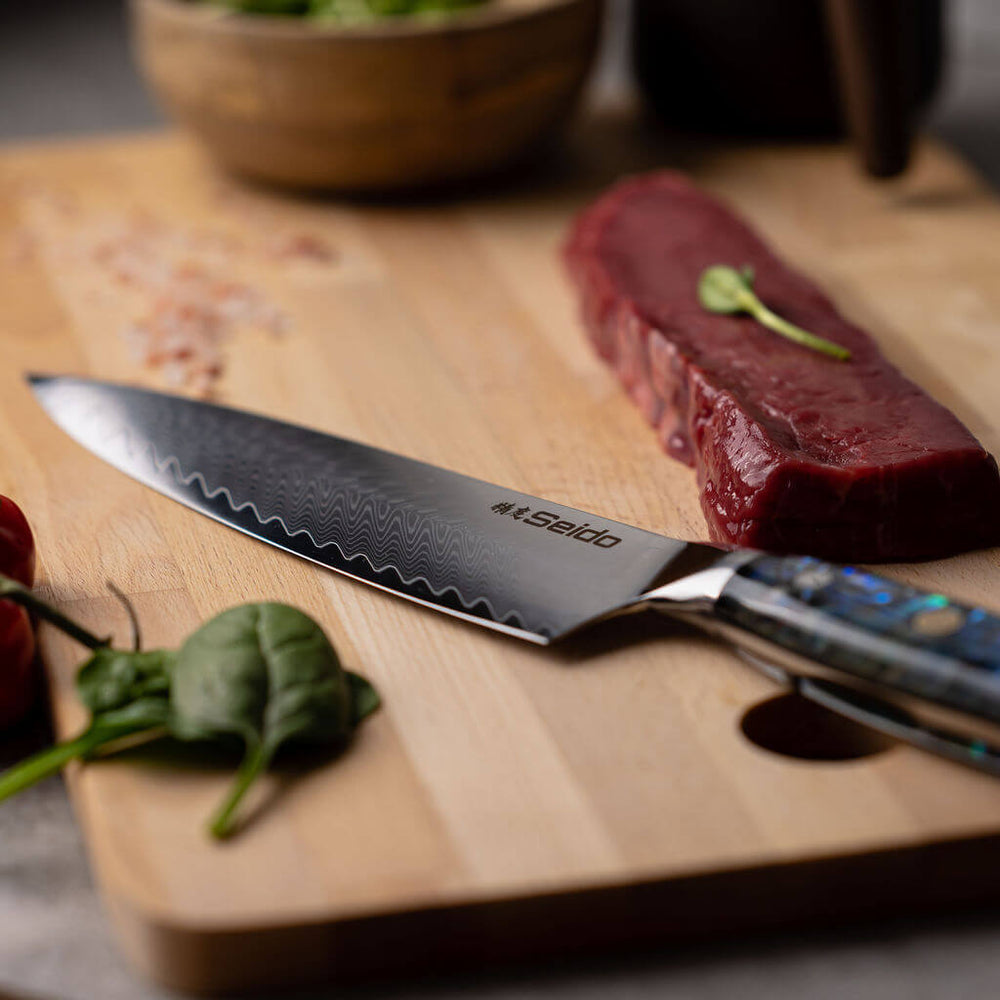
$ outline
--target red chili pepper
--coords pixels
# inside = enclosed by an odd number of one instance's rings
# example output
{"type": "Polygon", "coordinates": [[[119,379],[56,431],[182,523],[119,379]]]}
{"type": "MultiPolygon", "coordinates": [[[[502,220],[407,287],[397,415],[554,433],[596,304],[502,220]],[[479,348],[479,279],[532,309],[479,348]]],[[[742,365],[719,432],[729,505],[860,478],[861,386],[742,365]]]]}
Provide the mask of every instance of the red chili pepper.
{"type": "MultiPolygon", "coordinates": [[[[0,727],[11,725],[25,715],[31,706],[35,692],[34,665],[35,644],[31,621],[26,610],[10,601],[0,601],[0,727]]],[[[35,551],[31,530],[21,510],[8,498],[0,496],[0,573],[30,587],[34,581],[35,551]]]]}
{"type": "Polygon", "coordinates": [[[34,581],[35,553],[33,538],[28,522],[19,507],[8,498],[0,496],[0,573],[16,580],[28,587],[32,586],[34,581]]]}
{"type": "Polygon", "coordinates": [[[35,693],[34,661],[35,643],[30,618],[24,609],[9,601],[0,601],[0,729],[9,726],[23,718],[31,707],[35,693]]]}

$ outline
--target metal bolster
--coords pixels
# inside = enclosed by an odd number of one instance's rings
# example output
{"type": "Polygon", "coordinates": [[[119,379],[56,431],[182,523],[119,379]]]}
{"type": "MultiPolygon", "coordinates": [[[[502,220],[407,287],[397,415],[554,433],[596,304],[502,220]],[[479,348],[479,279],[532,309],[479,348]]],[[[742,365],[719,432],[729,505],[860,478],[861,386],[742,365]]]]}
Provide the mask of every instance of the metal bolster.
{"type": "Polygon", "coordinates": [[[661,610],[667,613],[684,612],[707,612],[711,610],[725,587],[736,573],[736,568],[728,566],[714,566],[671,582],[641,595],[640,602],[651,605],[666,604],[661,610]]]}
{"type": "Polygon", "coordinates": [[[758,555],[756,551],[740,551],[725,554],[713,564],[706,568],[674,580],[641,595],[639,603],[650,606],[666,605],[658,609],[669,614],[711,612],[724,589],[736,574],[740,567],[758,555]]]}

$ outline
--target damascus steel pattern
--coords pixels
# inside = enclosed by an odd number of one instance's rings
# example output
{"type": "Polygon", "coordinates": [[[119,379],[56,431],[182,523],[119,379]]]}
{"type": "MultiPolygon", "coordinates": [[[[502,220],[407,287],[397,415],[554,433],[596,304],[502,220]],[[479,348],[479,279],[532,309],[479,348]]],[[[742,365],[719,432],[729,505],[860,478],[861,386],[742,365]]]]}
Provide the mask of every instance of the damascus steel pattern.
{"type": "Polygon", "coordinates": [[[50,415],[72,437],[112,465],[158,491],[235,528],[321,564],[404,596],[539,642],[548,641],[594,617],[632,603],[687,544],[332,435],[213,404],[118,385],[68,377],[34,377],[33,390],[50,415]]]}

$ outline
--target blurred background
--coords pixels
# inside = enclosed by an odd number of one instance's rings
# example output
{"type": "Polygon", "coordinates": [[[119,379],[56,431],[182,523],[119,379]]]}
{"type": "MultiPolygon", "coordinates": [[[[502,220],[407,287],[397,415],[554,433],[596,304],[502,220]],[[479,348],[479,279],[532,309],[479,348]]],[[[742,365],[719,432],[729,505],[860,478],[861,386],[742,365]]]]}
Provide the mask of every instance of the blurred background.
{"type": "MultiPolygon", "coordinates": [[[[123,0],[48,0],[39,4],[6,0],[0,9],[0,139],[9,139],[154,127],[163,120],[135,71],[129,52],[123,0]]],[[[929,131],[953,145],[996,186],[1000,186],[1000,8],[997,0],[947,0],[944,11],[947,60],[941,88],[925,122],[929,131]]],[[[591,99],[616,99],[631,87],[628,63],[630,0],[609,0],[600,56],[590,86],[591,99]]],[[[766,5],[736,2],[736,7],[765,14],[766,5]]],[[[653,0],[647,7],[669,9],[671,5],[653,0]]]]}

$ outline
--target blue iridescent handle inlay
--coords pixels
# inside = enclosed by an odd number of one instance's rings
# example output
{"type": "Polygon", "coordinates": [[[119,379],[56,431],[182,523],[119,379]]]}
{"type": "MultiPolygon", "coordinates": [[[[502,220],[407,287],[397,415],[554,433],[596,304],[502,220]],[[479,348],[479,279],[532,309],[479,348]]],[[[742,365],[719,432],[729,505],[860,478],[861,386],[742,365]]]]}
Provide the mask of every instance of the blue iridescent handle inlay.
{"type": "Polygon", "coordinates": [[[719,618],[789,651],[883,685],[1000,722],[1000,618],[981,608],[964,606],[939,593],[930,593],[851,567],[836,566],[810,557],[759,555],[743,563],[720,596],[715,609],[719,618]]]}

